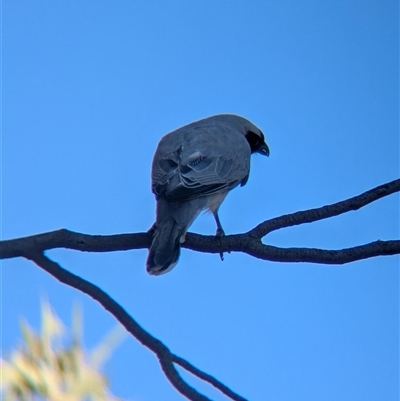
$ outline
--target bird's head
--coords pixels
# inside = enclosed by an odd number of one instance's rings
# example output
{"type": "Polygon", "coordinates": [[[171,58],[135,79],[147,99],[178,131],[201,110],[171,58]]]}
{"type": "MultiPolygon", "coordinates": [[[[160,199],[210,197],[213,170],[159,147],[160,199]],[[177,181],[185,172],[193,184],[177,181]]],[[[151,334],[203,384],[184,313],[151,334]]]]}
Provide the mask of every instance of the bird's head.
{"type": "Polygon", "coordinates": [[[236,126],[239,131],[244,135],[250,147],[252,153],[258,153],[269,157],[270,151],[268,145],[266,144],[264,135],[262,131],[252,123],[248,120],[242,117],[235,115],[231,114],[221,115],[224,120],[236,126]]]}
{"type": "Polygon", "coordinates": [[[270,152],[268,145],[266,144],[264,136],[261,130],[254,126],[255,130],[253,129],[249,129],[245,135],[247,141],[248,141],[251,151],[251,153],[258,153],[267,156],[269,156],[270,152]]]}

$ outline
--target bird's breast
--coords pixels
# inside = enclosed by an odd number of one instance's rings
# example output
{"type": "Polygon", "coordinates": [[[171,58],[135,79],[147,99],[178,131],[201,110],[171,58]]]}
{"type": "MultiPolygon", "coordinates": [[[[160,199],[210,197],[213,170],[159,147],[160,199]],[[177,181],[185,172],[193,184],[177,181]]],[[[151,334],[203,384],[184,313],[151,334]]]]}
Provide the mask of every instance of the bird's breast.
{"type": "Polygon", "coordinates": [[[205,209],[207,209],[214,213],[214,212],[218,210],[219,207],[224,200],[227,194],[228,194],[228,190],[219,192],[216,193],[208,196],[208,198],[207,203],[205,209]]]}

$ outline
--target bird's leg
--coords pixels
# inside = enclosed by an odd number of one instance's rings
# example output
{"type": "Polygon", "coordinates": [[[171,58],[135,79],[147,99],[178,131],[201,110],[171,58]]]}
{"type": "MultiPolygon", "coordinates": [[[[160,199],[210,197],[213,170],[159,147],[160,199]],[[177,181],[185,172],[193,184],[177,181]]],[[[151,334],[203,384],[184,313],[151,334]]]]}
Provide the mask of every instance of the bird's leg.
{"type": "MultiPolygon", "coordinates": [[[[213,214],[217,225],[216,236],[220,238],[220,241],[222,236],[225,236],[225,233],[222,227],[218,214],[218,210],[216,210],[213,214]]],[[[224,260],[224,256],[222,251],[219,255],[222,262],[224,260]]]]}
{"type": "Polygon", "coordinates": [[[218,215],[218,211],[216,211],[213,213],[217,226],[216,235],[219,236],[224,236],[225,234],[224,230],[223,229],[218,215]]]}

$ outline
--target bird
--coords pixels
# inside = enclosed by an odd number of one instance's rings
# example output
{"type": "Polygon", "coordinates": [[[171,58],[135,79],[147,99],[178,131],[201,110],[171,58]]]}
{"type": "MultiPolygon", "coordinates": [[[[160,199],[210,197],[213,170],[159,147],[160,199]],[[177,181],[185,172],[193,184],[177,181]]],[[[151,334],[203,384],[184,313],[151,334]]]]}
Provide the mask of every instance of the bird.
{"type": "Polygon", "coordinates": [[[169,272],[179,261],[181,243],[185,242],[185,234],[193,222],[203,210],[208,210],[213,214],[217,226],[216,235],[221,237],[225,234],[218,215],[218,211],[228,192],[240,185],[244,186],[248,181],[250,170],[250,155],[256,153],[269,157],[270,151],[261,130],[245,118],[234,114],[217,114],[191,123],[175,130],[162,137],[158,144],[153,158],[151,172],[151,188],[156,200],[156,221],[148,231],[152,238],[146,264],[147,272],[151,275],[158,276],[169,272]]]}

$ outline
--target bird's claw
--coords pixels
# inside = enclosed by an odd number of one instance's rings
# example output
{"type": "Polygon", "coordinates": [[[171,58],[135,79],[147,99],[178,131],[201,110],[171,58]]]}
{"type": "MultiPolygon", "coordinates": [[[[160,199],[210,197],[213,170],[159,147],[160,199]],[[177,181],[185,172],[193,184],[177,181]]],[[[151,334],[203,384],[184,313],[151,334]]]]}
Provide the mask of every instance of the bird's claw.
{"type": "MultiPolygon", "coordinates": [[[[225,234],[224,230],[222,228],[221,226],[221,228],[217,228],[216,232],[216,236],[219,237],[220,241],[221,244],[221,238],[226,235],[225,234]]],[[[224,261],[224,254],[225,253],[221,252],[219,254],[221,261],[224,261]]]]}
{"type": "Polygon", "coordinates": [[[225,232],[224,231],[222,228],[217,228],[216,232],[216,236],[220,237],[225,236],[225,232]]]}

